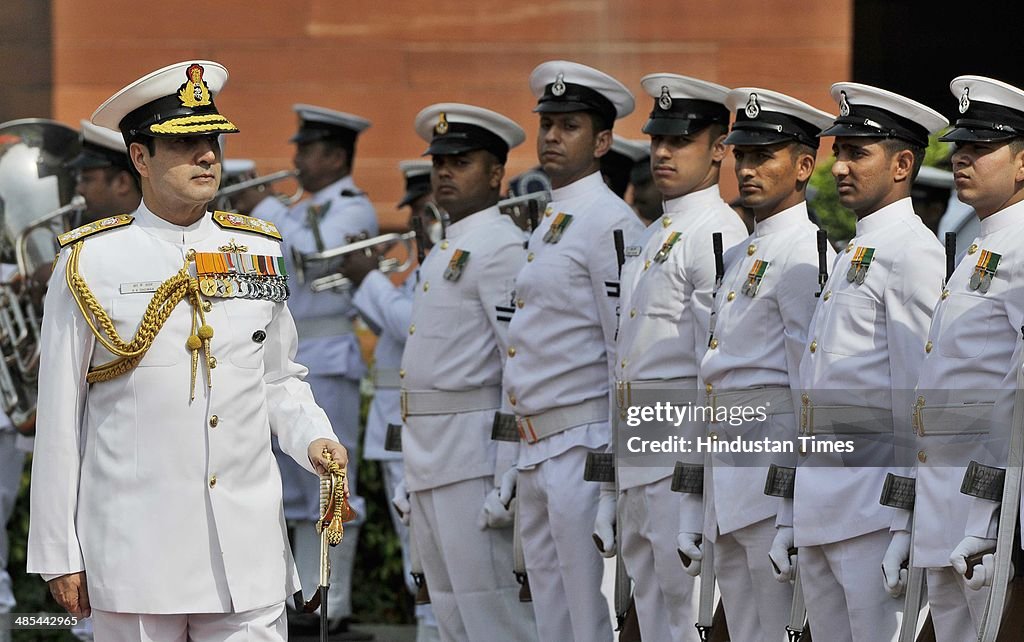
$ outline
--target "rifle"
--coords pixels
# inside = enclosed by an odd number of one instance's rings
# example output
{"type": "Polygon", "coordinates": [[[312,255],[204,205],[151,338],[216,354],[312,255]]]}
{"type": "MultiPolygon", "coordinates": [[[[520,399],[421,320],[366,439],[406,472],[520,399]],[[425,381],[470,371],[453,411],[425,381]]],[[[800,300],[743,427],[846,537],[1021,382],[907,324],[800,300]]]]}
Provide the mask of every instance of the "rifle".
{"type": "Polygon", "coordinates": [[[827,232],[822,229],[818,229],[816,238],[818,261],[818,279],[819,289],[815,296],[816,298],[821,296],[823,292],[828,279],[827,252],[827,232]]]}

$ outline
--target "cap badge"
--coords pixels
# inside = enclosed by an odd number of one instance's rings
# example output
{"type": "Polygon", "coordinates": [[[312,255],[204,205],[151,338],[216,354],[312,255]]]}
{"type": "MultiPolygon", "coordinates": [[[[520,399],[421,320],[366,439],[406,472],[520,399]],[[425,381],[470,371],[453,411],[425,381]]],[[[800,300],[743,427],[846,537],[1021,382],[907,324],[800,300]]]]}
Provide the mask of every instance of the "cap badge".
{"type": "Polygon", "coordinates": [[[434,129],[434,133],[438,135],[445,135],[449,129],[449,125],[444,112],[441,112],[437,123],[434,129]]]}
{"type": "Polygon", "coordinates": [[[673,104],[673,100],[669,92],[669,88],[666,86],[661,86],[661,94],[658,100],[658,106],[663,110],[669,110],[673,104]]]}
{"type": "Polygon", "coordinates": [[[192,64],[186,70],[187,81],[180,86],[178,96],[183,106],[190,107],[207,106],[211,104],[211,99],[209,89],[206,83],[203,79],[204,70],[202,66],[198,64],[192,64]]]}
{"type": "Polygon", "coordinates": [[[848,101],[847,96],[845,91],[841,91],[841,96],[839,108],[839,115],[844,118],[850,114],[850,106],[848,101]]]}
{"type": "Polygon", "coordinates": [[[552,85],[551,90],[552,95],[559,97],[563,95],[566,90],[566,86],[564,82],[564,76],[562,73],[558,73],[554,82],[552,85]]]}
{"type": "Polygon", "coordinates": [[[760,108],[758,102],[756,93],[750,93],[748,100],[745,107],[745,115],[751,119],[756,119],[760,112],[760,108]]]}
{"type": "Polygon", "coordinates": [[[966,113],[970,106],[969,91],[969,87],[965,86],[962,93],[959,103],[959,113],[966,113]]]}

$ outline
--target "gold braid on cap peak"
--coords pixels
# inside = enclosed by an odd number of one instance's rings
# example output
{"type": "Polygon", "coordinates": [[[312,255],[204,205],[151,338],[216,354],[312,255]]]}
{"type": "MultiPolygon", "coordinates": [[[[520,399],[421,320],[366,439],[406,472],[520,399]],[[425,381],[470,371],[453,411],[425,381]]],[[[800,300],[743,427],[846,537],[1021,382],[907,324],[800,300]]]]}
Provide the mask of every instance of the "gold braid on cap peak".
{"type": "Polygon", "coordinates": [[[190,395],[193,400],[199,350],[203,348],[206,358],[208,387],[212,386],[210,347],[213,331],[206,323],[197,279],[189,274],[189,265],[194,259],[194,252],[189,252],[184,265],[179,272],[162,283],[151,298],[134,337],[129,343],[120,337],[111,318],[100,304],[79,272],[79,257],[84,244],[78,241],[72,247],[65,271],[66,281],[76,302],[92,332],[101,345],[118,358],[89,371],[85,380],[89,383],[108,381],[127,373],[137,366],[176,307],[185,298],[192,305],[192,333],[185,344],[192,354],[192,366],[190,395]]]}

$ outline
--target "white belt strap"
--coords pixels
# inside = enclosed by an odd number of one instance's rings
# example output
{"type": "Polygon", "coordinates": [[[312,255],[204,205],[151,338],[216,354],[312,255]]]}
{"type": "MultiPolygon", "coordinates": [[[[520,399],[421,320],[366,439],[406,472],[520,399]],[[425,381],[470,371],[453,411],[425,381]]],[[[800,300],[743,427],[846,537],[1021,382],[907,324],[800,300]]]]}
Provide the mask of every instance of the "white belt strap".
{"type": "Polygon", "coordinates": [[[762,408],[766,416],[794,413],[791,391],[788,387],[776,386],[761,386],[759,387],[733,390],[713,391],[708,394],[708,403],[717,412],[717,408],[762,408]]]}
{"type": "Polygon", "coordinates": [[[985,434],[990,431],[991,417],[995,401],[927,404],[925,396],[921,395],[914,401],[912,425],[914,430],[919,436],[965,434],[985,434]]]}
{"type": "MultiPolygon", "coordinates": [[[[651,380],[620,380],[616,382],[616,403],[621,415],[625,418],[627,410],[632,404],[632,391],[651,390],[661,391],[684,390],[697,390],[697,379],[693,377],[682,378],[651,380]]],[[[665,401],[675,401],[670,398],[665,401]]]]}
{"type": "Polygon", "coordinates": [[[892,411],[886,408],[846,405],[815,405],[806,393],[802,395],[802,403],[799,433],[806,435],[822,434],[845,435],[868,434],[891,434],[893,430],[892,411]]]}
{"type": "Polygon", "coordinates": [[[354,330],[353,322],[349,317],[338,315],[295,319],[296,331],[299,339],[316,338],[352,334],[354,330]]]}
{"type": "Polygon", "coordinates": [[[412,390],[402,389],[401,394],[401,407],[403,419],[412,416],[451,414],[498,409],[501,405],[501,388],[499,384],[465,391],[412,390]]]}
{"type": "Polygon", "coordinates": [[[575,427],[592,423],[609,421],[609,412],[608,401],[606,397],[598,397],[570,406],[566,406],[553,409],[531,416],[517,416],[517,423],[521,438],[528,443],[532,444],[549,437],[575,427]]]}
{"type": "Polygon", "coordinates": [[[399,369],[395,368],[385,368],[379,369],[375,368],[372,373],[372,380],[375,388],[382,389],[399,389],[402,385],[400,373],[399,369]]]}

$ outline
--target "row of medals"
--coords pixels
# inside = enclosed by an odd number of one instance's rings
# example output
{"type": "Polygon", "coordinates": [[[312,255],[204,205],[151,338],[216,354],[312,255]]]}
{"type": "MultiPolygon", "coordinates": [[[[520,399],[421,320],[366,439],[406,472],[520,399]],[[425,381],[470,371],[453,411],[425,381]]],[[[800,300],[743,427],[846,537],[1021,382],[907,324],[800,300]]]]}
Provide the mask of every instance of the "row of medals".
{"type": "Polygon", "coordinates": [[[200,292],[207,297],[257,299],[269,300],[279,302],[287,300],[290,293],[285,276],[275,275],[240,275],[236,273],[220,274],[219,275],[205,274],[198,276],[200,292]]]}

